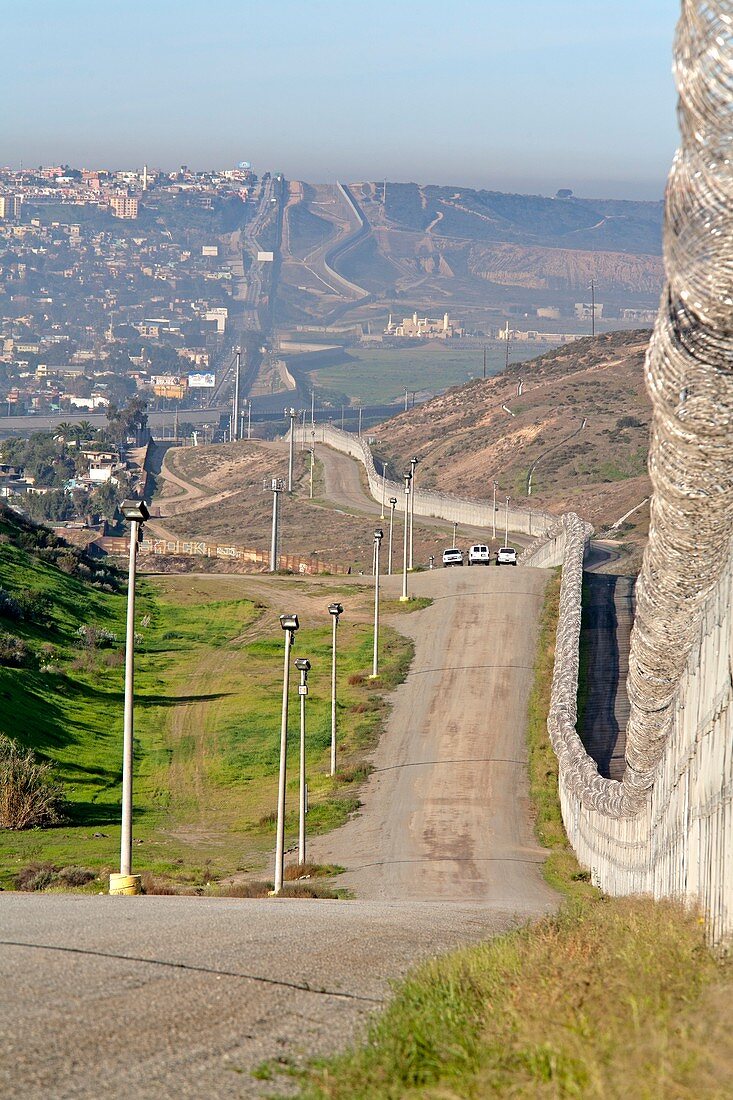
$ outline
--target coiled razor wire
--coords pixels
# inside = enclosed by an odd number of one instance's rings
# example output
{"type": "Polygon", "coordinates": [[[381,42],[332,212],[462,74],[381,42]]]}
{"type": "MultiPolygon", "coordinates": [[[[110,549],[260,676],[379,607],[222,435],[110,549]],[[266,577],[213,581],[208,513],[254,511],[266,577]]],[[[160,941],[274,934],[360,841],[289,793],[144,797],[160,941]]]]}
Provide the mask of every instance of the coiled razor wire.
{"type": "Polygon", "coordinates": [[[667,184],[664,238],[666,284],[646,360],[646,381],[653,408],[649,469],[653,489],[649,538],[636,588],[636,615],[632,633],[627,686],[631,709],[626,735],[626,770],[621,782],[604,779],[586,752],[575,729],[583,553],[586,531],[576,515],[563,516],[567,543],[561,591],[555,667],[548,728],[566,786],[586,807],[611,817],[633,816],[646,805],[656,770],[666,746],[681,677],[692,648],[703,601],[719,581],[730,552],[733,514],[733,246],[733,1],[684,0],[675,43],[674,71],[679,95],[680,144],[667,184]]]}

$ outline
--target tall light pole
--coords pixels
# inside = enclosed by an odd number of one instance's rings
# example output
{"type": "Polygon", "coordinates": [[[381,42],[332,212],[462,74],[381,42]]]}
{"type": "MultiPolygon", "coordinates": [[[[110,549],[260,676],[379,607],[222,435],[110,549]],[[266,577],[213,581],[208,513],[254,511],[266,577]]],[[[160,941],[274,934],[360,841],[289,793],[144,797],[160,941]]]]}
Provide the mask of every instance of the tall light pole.
{"type": "Polygon", "coordinates": [[[285,642],[280,747],[275,864],[274,883],[274,895],[281,894],[284,874],[285,808],[287,753],[288,699],[290,660],[290,653],[299,624],[297,615],[280,615],[280,623],[285,635],[285,642]]]}
{"type": "Polygon", "coordinates": [[[595,337],[595,281],[592,277],[590,284],[591,296],[591,312],[592,330],[591,335],[595,337]]]}
{"type": "Polygon", "coordinates": [[[390,515],[389,540],[388,567],[388,575],[392,575],[392,558],[393,536],[393,528],[395,508],[397,504],[397,497],[390,497],[389,502],[391,510],[390,515]]]}
{"type": "Polygon", "coordinates": [[[311,395],[311,427],[313,431],[315,424],[315,392],[312,388],[311,395]]]}
{"type": "Polygon", "coordinates": [[[457,521],[453,521],[453,531],[452,546],[454,547],[456,546],[457,530],[457,525],[458,527],[457,521]]]}
{"type": "Polygon", "coordinates": [[[332,637],[332,666],[331,689],[331,750],[330,773],[334,777],[336,770],[336,735],[337,731],[336,714],[336,686],[337,664],[337,634],[340,616],[343,612],[343,606],[339,603],[331,603],[328,608],[333,620],[332,637]]]}
{"type": "Polygon", "coordinates": [[[492,538],[496,540],[496,513],[497,509],[496,498],[498,484],[494,479],[493,484],[493,510],[492,514],[493,524],[493,531],[492,538]]]}
{"type": "Polygon", "coordinates": [[[234,402],[232,422],[233,426],[232,441],[238,441],[240,438],[240,378],[241,356],[241,350],[238,346],[235,350],[235,374],[234,397],[234,402]]]}
{"type": "Polygon", "coordinates": [[[388,467],[388,463],[382,463],[382,488],[381,511],[380,519],[385,520],[385,492],[386,472],[388,467]]]}
{"type": "Polygon", "coordinates": [[[136,555],[141,526],[149,517],[149,512],[144,500],[124,500],[119,507],[123,515],[130,524],[130,537],[125,656],[122,789],[120,864],[120,875],[110,875],[110,894],[140,893],[140,876],[131,875],[133,758],[134,676],[134,642],[136,555]]]}
{"type": "Polygon", "coordinates": [[[410,491],[411,473],[407,472],[404,475],[405,510],[404,529],[403,558],[403,581],[402,594],[399,601],[403,602],[408,600],[407,576],[408,568],[408,539],[409,517],[409,505],[410,491]]]}
{"type": "Polygon", "coordinates": [[[371,677],[373,679],[378,677],[378,649],[379,627],[379,600],[380,578],[380,548],[383,535],[382,529],[376,529],[374,533],[375,563],[374,627],[373,650],[373,665],[371,677]]]}
{"type": "Polygon", "coordinates": [[[298,690],[300,702],[300,744],[299,807],[299,830],[298,863],[302,866],[306,860],[306,836],[305,821],[307,810],[307,797],[305,751],[306,709],[306,698],[308,694],[307,678],[312,665],[307,658],[296,658],[295,664],[300,673],[300,682],[298,690]]]}
{"type": "Polygon", "coordinates": [[[250,398],[247,402],[248,414],[247,440],[251,440],[251,422],[252,402],[250,398]]]}
{"type": "Polygon", "coordinates": [[[510,497],[507,495],[505,505],[505,547],[508,543],[508,509],[510,497]]]}
{"type": "Polygon", "coordinates": [[[413,544],[414,518],[415,480],[415,469],[418,463],[418,459],[415,455],[410,461],[411,467],[411,490],[410,513],[409,551],[409,569],[413,570],[413,544]]]}
{"type": "Polygon", "coordinates": [[[276,572],[278,565],[278,555],[277,551],[278,543],[278,528],[279,494],[284,490],[284,480],[277,478],[272,478],[270,487],[273,494],[273,508],[270,559],[270,572],[276,572]]]}
{"type": "Polygon", "coordinates": [[[285,415],[289,417],[290,421],[289,440],[289,454],[288,477],[288,493],[292,493],[293,487],[294,440],[294,426],[295,418],[297,414],[295,409],[291,407],[285,410],[285,415]]]}
{"type": "Polygon", "coordinates": [[[310,447],[310,499],[313,499],[314,473],[314,463],[315,449],[310,447]]]}

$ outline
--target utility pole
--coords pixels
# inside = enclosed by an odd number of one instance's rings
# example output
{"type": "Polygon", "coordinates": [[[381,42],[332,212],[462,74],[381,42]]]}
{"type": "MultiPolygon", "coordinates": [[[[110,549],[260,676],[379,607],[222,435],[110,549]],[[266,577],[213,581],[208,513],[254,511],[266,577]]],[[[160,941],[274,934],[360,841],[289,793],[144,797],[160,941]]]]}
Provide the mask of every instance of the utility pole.
{"type": "Polygon", "coordinates": [[[493,531],[492,538],[496,540],[496,513],[497,509],[496,498],[498,484],[494,479],[493,484],[493,509],[492,513],[493,523],[493,531]]]}
{"type": "Polygon", "coordinates": [[[403,581],[402,594],[400,598],[401,603],[409,600],[408,593],[407,579],[408,571],[408,555],[409,505],[411,473],[407,471],[404,475],[405,509],[404,522],[403,563],[403,581]]]}
{"type": "Polygon", "coordinates": [[[379,600],[380,578],[380,547],[383,536],[382,528],[374,531],[375,561],[375,569],[374,573],[375,579],[374,618],[373,659],[373,667],[370,679],[374,679],[378,677],[378,649],[379,627],[379,600]]]}
{"type": "Polygon", "coordinates": [[[506,336],[505,361],[505,371],[509,365],[509,344],[510,336],[509,323],[507,319],[506,336]]]}
{"type": "Polygon", "coordinates": [[[505,546],[508,545],[508,509],[510,497],[508,496],[506,497],[505,512],[505,546]]]}
{"type": "Polygon", "coordinates": [[[457,528],[457,521],[453,521],[453,530],[452,547],[456,548],[457,528]]]}
{"type": "Polygon", "coordinates": [[[315,423],[314,413],[315,407],[315,392],[312,388],[311,395],[311,428],[314,429],[315,423]]]}
{"type": "Polygon", "coordinates": [[[289,684],[290,653],[294,640],[295,631],[299,628],[297,615],[280,615],[280,622],[285,634],[284,667],[281,718],[281,729],[278,794],[274,885],[273,893],[277,895],[282,892],[284,873],[286,773],[287,769],[288,688],[289,684]]]}
{"type": "Polygon", "coordinates": [[[300,700],[300,739],[299,812],[299,832],[298,861],[299,865],[304,865],[306,858],[306,831],[305,824],[307,809],[307,795],[305,749],[306,717],[306,698],[308,694],[307,682],[311,664],[307,658],[297,658],[295,662],[297,668],[300,673],[300,683],[298,687],[298,692],[300,700]]]}
{"type": "Polygon", "coordinates": [[[485,381],[486,377],[486,345],[483,348],[483,374],[482,376],[485,381]]]}
{"type": "Polygon", "coordinates": [[[252,402],[250,398],[247,403],[248,409],[248,418],[247,439],[250,440],[251,438],[251,420],[252,402]]]}
{"type": "Polygon", "coordinates": [[[397,502],[397,498],[392,496],[389,500],[391,510],[390,515],[389,542],[388,565],[388,575],[392,575],[392,559],[393,537],[393,528],[395,509],[397,502]]]}
{"type": "Polygon", "coordinates": [[[363,407],[359,406],[358,427],[358,436],[361,437],[362,433],[362,408],[363,407]]]}
{"type": "Polygon", "coordinates": [[[337,727],[337,635],[340,616],[345,608],[339,603],[333,603],[327,607],[333,621],[332,634],[332,666],[331,689],[331,748],[330,775],[334,777],[336,770],[336,755],[337,747],[336,743],[337,727]]]}
{"type": "Polygon", "coordinates": [[[314,469],[314,455],[315,453],[313,448],[311,448],[310,451],[310,499],[313,499],[314,469]]]}
{"type": "Polygon", "coordinates": [[[278,524],[279,502],[279,494],[284,490],[284,483],[282,479],[276,478],[272,478],[270,487],[273,494],[273,504],[272,527],[270,558],[270,572],[275,572],[278,567],[278,524]]]}
{"type": "Polygon", "coordinates": [[[234,393],[233,416],[233,430],[231,434],[231,441],[238,441],[240,437],[240,376],[241,350],[238,346],[235,350],[235,378],[234,393]]]}
{"type": "Polygon", "coordinates": [[[409,569],[413,570],[413,551],[414,529],[414,508],[415,490],[414,486],[415,470],[418,463],[418,459],[415,455],[411,460],[411,490],[409,536],[409,569]]]}
{"type": "Polygon", "coordinates": [[[294,452],[294,426],[295,418],[297,414],[295,408],[286,409],[286,414],[290,420],[289,443],[288,489],[288,493],[292,493],[293,489],[293,474],[294,452]]]}
{"type": "Polygon", "coordinates": [[[592,335],[594,338],[595,334],[595,282],[593,277],[590,284],[591,296],[591,307],[592,335]]]}

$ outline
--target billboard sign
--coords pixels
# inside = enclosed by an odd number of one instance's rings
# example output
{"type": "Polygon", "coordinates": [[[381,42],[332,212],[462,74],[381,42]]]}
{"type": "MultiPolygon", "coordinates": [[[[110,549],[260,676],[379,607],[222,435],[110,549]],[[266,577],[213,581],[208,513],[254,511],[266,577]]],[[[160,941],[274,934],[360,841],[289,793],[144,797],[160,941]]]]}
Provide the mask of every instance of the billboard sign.
{"type": "Polygon", "coordinates": [[[195,373],[188,375],[188,384],[189,388],[214,388],[216,383],[215,377],[215,373],[195,373]]]}

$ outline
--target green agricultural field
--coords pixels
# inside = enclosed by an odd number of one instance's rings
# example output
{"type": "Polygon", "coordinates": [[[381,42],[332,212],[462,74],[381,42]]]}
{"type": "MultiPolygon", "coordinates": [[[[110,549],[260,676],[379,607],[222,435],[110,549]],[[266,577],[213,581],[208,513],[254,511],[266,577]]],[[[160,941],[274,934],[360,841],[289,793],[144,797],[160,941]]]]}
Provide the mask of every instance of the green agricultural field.
{"type": "MultiPolygon", "coordinates": [[[[368,404],[381,404],[401,400],[405,390],[434,394],[452,386],[463,384],[471,378],[481,377],[483,369],[483,348],[465,348],[459,342],[449,343],[430,341],[403,348],[349,348],[347,361],[310,371],[308,376],[315,387],[348,394],[353,402],[368,404]]],[[[505,367],[505,346],[503,342],[487,342],[487,376],[496,375],[505,367]]],[[[528,343],[511,345],[511,362],[524,361],[540,354],[547,348],[528,343]]]]}
{"type": "MultiPolygon", "coordinates": [[[[212,576],[140,578],[138,590],[135,735],[134,868],[195,885],[240,871],[260,871],[267,865],[274,840],[283,644],[276,610],[264,603],[262,579],[256,596],[249,593],[250,578],[212,576]]],[[[51,762],[68,801],[67,821],[56,828],[21,831],[0,830],[0,885],[10,886],[17,871],[33,861],[85,866],[100,871],[115,869],[119,848],[125,595],[101,592],[6,543],[0,545],[0,585],[12,594],[28,588],[51,596],[51,618],[43,625],[0,621],[0,630],[13,630],[37,655],[27,668],[0,667],[0,730],[51,762]],[[111,631],[117,638],[91,644],[78,635],[80,626],[111,631]]],[[[373,745],[388,707],[382,693],[405,677],[413,645],[395,631],[385,630],[380,686],[368,681],[372,639],[368,624],[354,621],[362,593],[341,596],[348,609],[340,628],[339,773],[334,780],[328,774],[330,735],[330,618],[322,610],[333,596],[300,577],[293,580],[292,601],[303,611],[295,655],[308,656],[313,663],[308,711],[309,831],[313,833],[337,826],[356,808],[355,781],[363,777],[362,755],[373,745]]],[[[290,759],[288,845],[297,831],[297,696],[293,693],[293,749],[290,759]]],[[[272,582],[287,590],[291,580],[277,577],[272,582]]]]}

